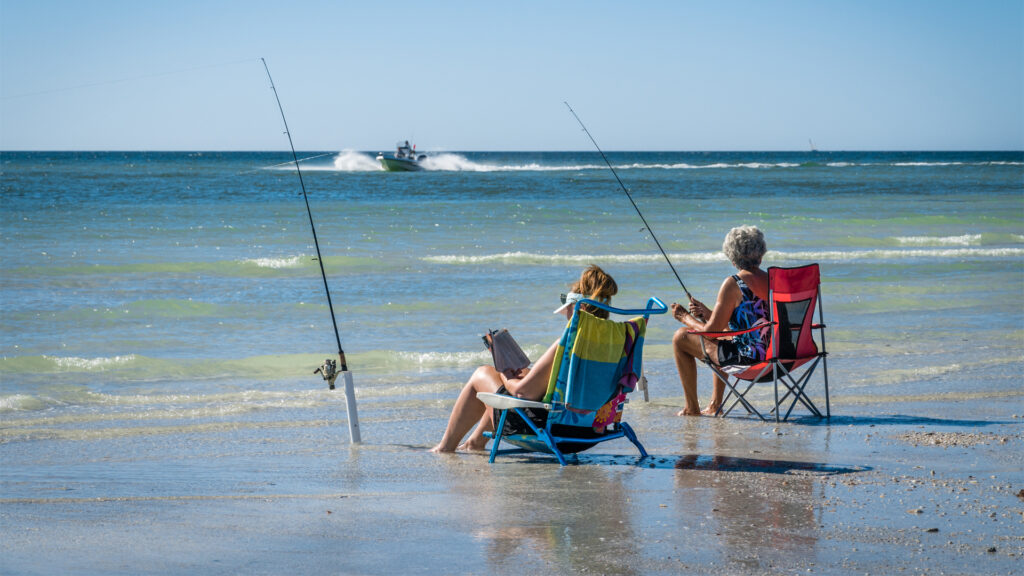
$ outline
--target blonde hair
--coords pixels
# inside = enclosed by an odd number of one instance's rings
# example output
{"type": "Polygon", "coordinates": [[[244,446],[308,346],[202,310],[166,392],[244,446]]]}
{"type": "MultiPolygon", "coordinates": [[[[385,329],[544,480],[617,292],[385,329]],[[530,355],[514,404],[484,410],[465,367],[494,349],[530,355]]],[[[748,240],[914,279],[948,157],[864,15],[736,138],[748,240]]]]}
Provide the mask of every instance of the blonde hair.
{"type": "MultiPolygon", "coordinates": [[[[610,304],[612,296],[616,294],[618,290],[615,280],[598,266],[590,265],[581,274],[580,278],[570,286],[570,290],[583,295],[589,299],[595,300],[604,304],[610,304]]],[[[600,318],[608,318],[609,314],[607,311],[583,304],[582,309],[600,318]]]]}
{"type": "Polygon", "coordinates": [[[722,247],[723,252],[734,266],[741,270],[752,270],[760,266],[763,257],[767,250],[763,233],[755,226],[739,226],[731,229],[726,236],[722,247]]]}

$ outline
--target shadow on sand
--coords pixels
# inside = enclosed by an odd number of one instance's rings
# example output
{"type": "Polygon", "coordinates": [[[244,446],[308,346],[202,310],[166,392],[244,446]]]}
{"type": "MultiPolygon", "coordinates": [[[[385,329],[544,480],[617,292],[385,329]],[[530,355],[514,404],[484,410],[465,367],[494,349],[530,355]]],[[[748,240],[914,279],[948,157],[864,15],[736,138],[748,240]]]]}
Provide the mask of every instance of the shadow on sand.
{"type": "MultiPolygon", "coordinates": [[[[980,427],[1015,423],[1011,421],[952,419],[947,419],[908,415],[893,414],[889,415],[861,416],[834,415],[830,418],[820,418],[809,415],[790,418],[787,422],[791,424],[806,426],[879,426],[888,425],[921,426],[980,427]]],[[[768,423],[774,424],[774,420],[768,423]]]]}
{"type": "MultiPolygon", "coordinates": [[[[624,466],[633,466],[642,468],[737,472],[754,472],[772,474],[799,474],[819,476],[827,476],[867,471],[871,467],[834,465],[810,462],[759,459],[695,454],[662,456],[658,455],[650,455],[645,458],[631,455],[578,454],[566,456],[569,465],[624,466]]],[[[538,453],[516,454],[516,459],[540,463],[555,459],[550,455],[538,453]]]]}

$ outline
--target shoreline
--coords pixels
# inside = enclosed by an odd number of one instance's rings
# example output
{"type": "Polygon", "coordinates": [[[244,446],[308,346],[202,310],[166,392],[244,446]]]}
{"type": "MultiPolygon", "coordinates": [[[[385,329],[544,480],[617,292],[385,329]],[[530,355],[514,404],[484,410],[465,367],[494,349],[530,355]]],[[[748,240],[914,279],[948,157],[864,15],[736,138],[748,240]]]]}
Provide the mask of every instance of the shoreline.
{"type": "MultiPolygon", "coordinates": [[[[411,422],[373,422],[371,442],[351,448],[344,445],[344,420],[336,421],[313,440],[292,448],[293,439],[273,437],[277,448],[268,454],[256,449],[270,439],[249,438],[216,464],[235,468],[230,482],[206,481],[200,451],[174,467],[151,452],[116,473],[124,485],[104,485],[99,469],[78,470],[61,481],[31,487],[10,468],[3,472],[4,497],[0,499],[1,569],[9,574],[61,573],[281,573],[295,568],[351,574],[415,573],[558,573],[655,574],[872,573],[1009,574],[1018,569],[1024,555],[1024,496],[1024,397],[992,405],[976,401],[900,405],[901,414],[851,414],[845,405],[829,424],[805,417],[780,425],[741,418],[678,418],[664,401],[626,412],[651,456],[642,462],[628,441],[604,443],[562,468],[548,455],[505,456],[489,466],[485,454],[431,454],[426,451],[443,427],[444,405],[411,422]],[[988,419],[950,418],[951,413],[986,414],[988,419]],[[416,444],[399,444],[403,437],[416,438],[416,444]]],[[[54,453],[75,448],[74,441],[34,442],[54,453]]]]}

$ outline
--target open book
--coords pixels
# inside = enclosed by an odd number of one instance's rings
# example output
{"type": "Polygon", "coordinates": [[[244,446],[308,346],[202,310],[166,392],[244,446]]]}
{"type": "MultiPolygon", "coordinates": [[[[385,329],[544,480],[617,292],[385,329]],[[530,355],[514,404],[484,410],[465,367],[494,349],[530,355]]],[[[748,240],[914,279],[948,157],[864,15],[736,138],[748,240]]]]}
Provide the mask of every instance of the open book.
{"type": "Polygon", "coordinates": [[[491,351],[495,369],[509,377],[514,377],[521,369],[526,368],[531,364],[530,360],[508,331],[507,329],[489,331],[483,338],[485,346],[491,351]]]}

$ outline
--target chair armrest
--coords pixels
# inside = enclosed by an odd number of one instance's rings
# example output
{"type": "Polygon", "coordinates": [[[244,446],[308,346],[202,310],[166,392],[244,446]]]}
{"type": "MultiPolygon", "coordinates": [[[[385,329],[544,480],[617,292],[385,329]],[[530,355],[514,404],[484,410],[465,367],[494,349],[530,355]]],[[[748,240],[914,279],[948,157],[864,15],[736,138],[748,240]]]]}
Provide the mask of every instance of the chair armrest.
{"type": "Polygon", "coordinates": [[[824,324],[812,324],[811,327],[813,329],[822,329],[826,328],[826,325],[824,324]]]}
{"type": "Polygon", "coordinates": [[[490,393],[479,392],[476,397],[490,407],[498,409],[529,408],[542,409],[551,411],[555,409],[552,404],[527,400],[506,395],[490,393]]]}
{"type": "Polygon", "coordinates": [[[740,335],[760,329],[772,324],[760,324],[744,330],[738,331],[714,332],[706,332],[690,330],[687,330],[688,333],[707,337],[716,338],[740,335]]]}

